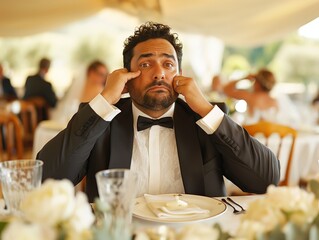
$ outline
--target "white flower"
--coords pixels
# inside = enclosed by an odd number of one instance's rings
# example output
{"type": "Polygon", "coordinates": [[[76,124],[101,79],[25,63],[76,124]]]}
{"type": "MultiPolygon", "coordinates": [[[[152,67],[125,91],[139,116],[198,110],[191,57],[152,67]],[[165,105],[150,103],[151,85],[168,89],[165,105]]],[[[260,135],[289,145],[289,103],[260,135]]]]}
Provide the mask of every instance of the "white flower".
{"type": "Polygon", "coordinates": [[[193,224],[195,225],[190,225],[186,226],[178,233],[177,238],[179,240],[217,240],[219,237],[219,231],[211,226],[202,224],[193,224]]]}
{"type": "Polygon", "coordinates": [[[74,188],[72,184],[69,180],[57,180],[47,179],[40,188],[36,189],[28,194],[21,204],[21,209],[28,220],[32,222],[36,222],[42,224],[46,224],[50,226],[54,226],[65,220],[69,218],[73,212],[75,207],[74,194],[74,188]]]}
{"type": "Polygon", "coordinates": [[[302,224],[311,222],[318,213],[318,203],[313,193],[308,192],[297,187],[278,187],[270,186],[267,191],[267,201],[275,207],[282,210],[286,213],[289,213],[289,220],[293,222],[298,224],[302,224]]]}
{"type": "Polygon", "coordinates": [[[90,230],[87,230],[79,232],[72,231],[68,232],[68,235],[67,235],[65,240],[92,240],[92,234],[90,230]]]}
{"type": "Polygon", "coordinates": [[[45,227],[38,224],[31,223],[27,223],[20,221],[13,221],[13,222],[8,225],[7,225],[2,234],[0,239],[5,240],[56,240],[57,235],[55,231],[51,228],[47,226],[45,227]]]}
{"type": "Polygon", "coordinates": [[[255,239],[257,234],[271,231],[278,226],[283,230],[288,222],[292,222],[299,225],[303,225],[312,222],[315,217],[318,213],[318,202],[315,198],[314,194],[305,191],[297,187],[277,187],[272,186],[268,187],[266,196],[263,198],[250,203],[245,215],[242,216],[240,225],[235,236],[244,237],[248,239],[255,239]]]}
{"type": "Polygon", "coordinates": [[[73,212],[67,222],[67,228],[69,228],[76,232],[81,232],[90,228],[93,223],[95,219],[90,205],[85,194],[81,192],[76,193],[75,202],[75,207],[73,212]]]}

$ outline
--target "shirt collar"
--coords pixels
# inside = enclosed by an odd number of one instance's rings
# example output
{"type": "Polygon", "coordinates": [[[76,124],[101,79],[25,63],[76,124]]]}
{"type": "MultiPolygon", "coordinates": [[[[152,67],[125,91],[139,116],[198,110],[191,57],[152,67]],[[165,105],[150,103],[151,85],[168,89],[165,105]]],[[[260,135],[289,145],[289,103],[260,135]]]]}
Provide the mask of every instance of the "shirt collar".
{"type": "MultiPolygon", "coordinates": [[[[159,119],[157,118],[153,118],[141,111],[135,106],[133,102],[132,103],[133,122],[133,125],[135,130],[136,130],[137,120],[138,116],[149,117],[147,118],[155,119],[159,119]]],[[[175,101],[171,106],[168,111],[158,118],[167,117],[173,117],[175,106],[175,101]]]]}

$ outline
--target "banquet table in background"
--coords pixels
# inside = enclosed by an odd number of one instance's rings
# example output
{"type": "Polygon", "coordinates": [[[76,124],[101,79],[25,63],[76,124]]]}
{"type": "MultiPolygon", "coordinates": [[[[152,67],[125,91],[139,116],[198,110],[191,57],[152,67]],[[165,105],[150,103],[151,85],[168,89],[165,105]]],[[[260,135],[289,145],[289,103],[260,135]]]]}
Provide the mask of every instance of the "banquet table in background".
{"type": "Polygon", "coordinates": [[[290,175],[288,183],[289,186],[294,186],[298,185],[300,179],[305,178],[319,174],[319,131],[307,132],[299,131],[295,144],[295,148],[294,150],[292,162],[290,175]]]}

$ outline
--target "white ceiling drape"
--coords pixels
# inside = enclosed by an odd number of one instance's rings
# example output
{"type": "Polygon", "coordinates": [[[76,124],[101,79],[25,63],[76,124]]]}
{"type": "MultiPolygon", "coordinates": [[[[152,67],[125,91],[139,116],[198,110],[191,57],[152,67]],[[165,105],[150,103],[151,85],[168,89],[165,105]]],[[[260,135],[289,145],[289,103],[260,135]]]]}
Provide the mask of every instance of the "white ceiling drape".
{"type": "Polygon", "coordinates": [[[54,29],[76,20],[92,15],[100,10],[104,8],[113,8],[121,10],[135,16],[142,21],[150,20],[155,21],[159,21],[168,24],[175,29],[182,31],[202,34],[219,38],[227,44],[241,46],[254,46],[259,45],[282,38],[294,31],[304,24],[318,17],[319,9],[319,0],[313,0],[222,0],[199,0],[195,1],[185,0],[53,0],[49,1],[37,0],[0,0],[0,37],[24,36],[54,29]]]}

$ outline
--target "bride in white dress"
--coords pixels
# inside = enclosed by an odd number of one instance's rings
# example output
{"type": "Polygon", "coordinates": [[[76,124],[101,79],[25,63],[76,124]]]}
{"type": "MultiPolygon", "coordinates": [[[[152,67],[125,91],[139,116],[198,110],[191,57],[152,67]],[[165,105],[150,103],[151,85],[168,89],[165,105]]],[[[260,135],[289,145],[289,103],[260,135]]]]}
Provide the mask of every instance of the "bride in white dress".
{"type": "Polygon", "coordinates": [[[70,119],[77,111],[80,103],[83,102],[88,102],[91,100],[99,93],[103,90],[108,72],[108,68],[102,61],[96,60],[90,63],[86,69],[86,72],[82,71],[81,70],[77,77],[73,81],[62,99],[59,101],[58,105],[51,114],[51,119],[58,122],[63,123],[67,123],[70,119]]]}
{"type": "Polygon", "coordinates": [[[294,111],[290,111],[287,109],[292,109],[294,108],[291,102],[287,96],[280,96],[279,98],[271,96],[271,91],[276,83],[275,75],[270,71],[266,69],[261,69],[255,74],[248,75],[245,79],[246,81],[250,81],[250,88],[246,89],[242,89],[237,87],[240,80],[231,81],[223,87],[224,94],[230,97],[240,100],[244,100],[247,104],[247,110],[244,115],[241,124],[250,124],[255,123],[261,120],[271,121],[286,125],[290,125],[296,121],[298,121],[299,116],[294,111]]]}

